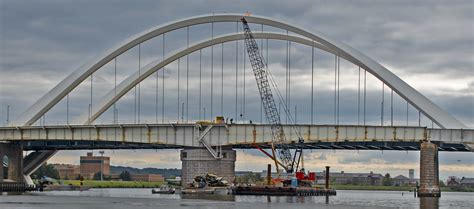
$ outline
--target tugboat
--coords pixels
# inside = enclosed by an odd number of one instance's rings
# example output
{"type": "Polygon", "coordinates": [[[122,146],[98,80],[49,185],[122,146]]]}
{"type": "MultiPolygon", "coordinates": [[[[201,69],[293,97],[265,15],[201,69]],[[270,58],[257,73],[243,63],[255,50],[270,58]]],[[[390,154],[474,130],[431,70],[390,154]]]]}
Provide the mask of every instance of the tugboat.
{"type": "Polygon", "coordinates": [[[160,186],[159,190],[152,189],[152,194],[174,194],[175,192],[175,188],[171,187],[167,185],[164,185],[160,186]]]}

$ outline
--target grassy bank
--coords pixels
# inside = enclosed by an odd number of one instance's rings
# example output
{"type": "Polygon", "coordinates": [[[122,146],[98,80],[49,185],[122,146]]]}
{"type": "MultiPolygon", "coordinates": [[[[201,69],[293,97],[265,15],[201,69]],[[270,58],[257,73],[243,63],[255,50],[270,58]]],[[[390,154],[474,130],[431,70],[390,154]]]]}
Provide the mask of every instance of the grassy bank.
{"type": "MultiPolygon", "coordinates": [[[[129,181],[100,181],[88,180],[84,180],[83,182],[85,187],[86,186],[93,188],[154,188],[158,187],[164,183],[162,182],[151,182],[129,181]]],[[[69,185],[70,184],[79,186],[81,181],[77,180],[65,180],[64,179],[63,184],[69,185]]]]}

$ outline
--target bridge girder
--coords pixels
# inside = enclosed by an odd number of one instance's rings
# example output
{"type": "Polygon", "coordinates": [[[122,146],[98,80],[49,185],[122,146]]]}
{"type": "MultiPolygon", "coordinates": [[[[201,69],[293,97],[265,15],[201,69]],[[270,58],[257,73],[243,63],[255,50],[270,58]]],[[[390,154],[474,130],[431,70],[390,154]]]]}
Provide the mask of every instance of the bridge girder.
{"type": "MultiPolygon", "coordinates": [[[[442,109],[428,99],[394,74],[377,62],[359,51],[339,41],[333,39],[319,32],[311,32],[281,21],[273,20],[269,18],[257,16],[245,17],[249,23],[261,24],[287,30],[315,41],[334,51],[334,53],[342,57],[346,57],[355,61],[355,63],[379,79],[412,105],[423,113],[435,123],[442,128],[466,128],[466,126],[442,109]]],[[[165,33],[185,27],[201,24],[217,22],[239,22],[242,14],[212,14],[185,19],[162,25],[143,32],[132,37],[126,40],[89,63],[88,62],[72,73],[36,102],[14,121],[10,125],[30,126],[84,80],[101,67],[116,57],[133,47],[147,40],[165,33]]]]}
{"type": "MultiPolygon", "coordinates": [[[[205,130],[206,126],[199,127],[195,124],[110,124],[106,125],[82,125],[60,126],[31,126],[7,128],[0,128],[0,141],[6,141],[14,143],[26,143],[25,146],[38,148],[42,146],[46,149],[88,149],[92,147],[114,149],[127,148],[172,149],[188,147],[202,147],[199,138],[205,130]]],[[[430,141],[439,144],[441,148],[451,151],[451,147],[460,148],[460,151],[472,150],[474,143],[474,129],[429,129],[425,127],[382,126],[318,125],[303,125],[299,124],[295,126],[305,139],[303,144],[298,144],[298,139],[293,129],[294,125],[283,125],[285,131],[288,135],[288,145],[293,147],[302,146],[308,149],[353,149],[358,147],[362,149],[389,149],[383,147],[389,147],[395,149],[417,149],[410,148],[423,141],[430,141]]],[[[263,147],[269,146],[272,139],[270,124],[215,124],[203,138],[211,146],[228,146],[238,148],[251,148],[254,143],[259,144],[263,147]]]]}

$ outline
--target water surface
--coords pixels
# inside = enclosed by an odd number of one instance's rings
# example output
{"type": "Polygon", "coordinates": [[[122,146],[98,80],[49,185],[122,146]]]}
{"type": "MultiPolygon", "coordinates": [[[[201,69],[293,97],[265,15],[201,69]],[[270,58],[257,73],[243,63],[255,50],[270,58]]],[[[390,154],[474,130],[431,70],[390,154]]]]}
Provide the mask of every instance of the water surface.
{"type": "Polygon", "coordinates": [[[447,192],[443,193],[441,198],[414,198],[413,193],[397,191],[369,191],[339,190],[337,196],[323,197],[319,196],[291,197],[243,196],[217,196],[175,195],[151,194],[151,189],[121,189],[93,189],[86,191],[57,191],[32,193],[20,195],[6,195],[0,196],[0,208],[11,209],[61,209],[65,208],[82,209],[102,208],[107,209],[116,208],[120,209],[131,208],[147,209],[156,208],[201,208],[205,209],[224,208],[235,209],[239,208],[243,209],[284,208],[346,208],[350,209],[359,208],[470,208],[474,205],[474,197],[473,193],[469,193],[447,192]]]}

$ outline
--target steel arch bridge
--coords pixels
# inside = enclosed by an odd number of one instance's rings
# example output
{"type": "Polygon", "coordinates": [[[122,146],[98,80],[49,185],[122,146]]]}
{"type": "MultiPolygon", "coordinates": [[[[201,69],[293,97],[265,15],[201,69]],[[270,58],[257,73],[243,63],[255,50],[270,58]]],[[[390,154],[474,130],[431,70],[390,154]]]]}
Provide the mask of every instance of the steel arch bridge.
{"type": "MultiPolygon", "coordinates": [[[[93,142],[86,147],[99,148],[114,142],[127,143],[162,144],[167,148],[202,146],[194,140],[206,138],[210,146],[222,146],[228,145],[236,147],[247,148],[249,143],[269,144],[268,125],[257,126],[244,124],[233,124],[231,129],[226,123],[224,131],[218,124],[206,137],[207,131],[199,124],[183,125],[177,124],[139,124],[130,126],[125,124],[113,124],[98,126],[93,122],[128,92],[154,73],[164,69],[168,65],[194,52],[228,42],[243,40],[244,36],[237,29],[236,33],[226,34],[189,44],[189,27],[198,25],[220,23],[240,23],[241,14],[214,14],[188,18],[164,24],[147,30],[129,38],[73,72],[37,101],[7,127],[0,128],[0,141],[27,142],[26,149],[81,149],[70,142],[79,141],[93,142]],[[78,125],[70,125],[68,120],[67,126],[31,126],[81,83],[91,76],[105,65],[131,49],[157,36],[163,36],[163,58],[152,61],[127,77],[101,98],[96,108],[83,113],[76,120],[78,125]],[[188,42],[186,47],[164,56],[164,34],[184,28],[188,30],[188,42]],[[218,141],[212,139],[212,135],[217,135],[218,141]],[[220,136],[222,132],[227,132],[226,136],[220,136]],[[193,138],[187,141],[183,138],[193,138]],[[174,128],[169,130],[168,125],[174,128]]],[[[362,126],[358,125],[340,126],[339,124],[329,125],[299,124],[299,130],[304,130],[305,140],[312,143],[319,142],[331,143],[352,142],[363,142],[364,146],[358,146],[364,149],[380,149],[398,147],[393,144],[389,146],[382,143],[389,142],[405,142],[412,143],[431,139],[447,146],[440,146],[440,150],[462,151],[470,150],[469,146],[474,142],[474,135],[472,131],[448,113],[439,107],[380,64],[357,50],[343,43],[318,32],[306,30],[281,21],[259,16],[251,16],[246,18],[249,23],[262,25],[262,31],[254,33],[255,38],[288,41],[319,49],[344,59],[372,74],[418,110],[438,125],[442,129],[431,129],[420,127],[396,126],[362,126]],[[287,31],[287,33],[263,32],[263,26],[268,26],[287,31]],[[380,146],[367,145],[368,142],[382,142],[380,146]]],[[[315,147],[325,149],[357,149],[353,145],[341,146],[335,145],[315,147]]],[[[294,143],[296,139],[291,138],[291,128],[287,128],[290,135],[289,143],[294,143]]],[[[413,145],[408,145],[404,148],[396,148],[413,150],[413,145]]],[[[91,107],[92,105],[92,88],[91,90],[91,107]]],[[[121,148],[129,147],[116,145],[121,148]]],[[[305,148],[311,149],[311,145],[305,148]]]]}
{"type": "MultiPolygon", "coordinates": [[[[220,23],[240,23],[241,14],[214,14],[188,18],[164,24],[147,30],[127,39],[74,71],[31,106],[16,119],[5,127],[0,127],[0,142],[7,142],[24,150],[36,150],[23,159],[23,172],[28,182],[29,176],[44,162],[55,154],[57,150],[80,149],[177,149],[193,147],[205,147],[212,153],[218,152],[212,148],[224,146],[240,149],[255,148],[251,145],[257,144],[263,148],[268,148],[271,141],[270,126],[266,124],[235,124],[231,123],[217,124],[117,124],[94,124],[97,119],[129,91],[154,73],[165,68],[169,64],[194,52],[220,44],[244,39],[243,34],[239,32],[222,35],[199,41],[184,48],[171,53],[162,59],[154,60],[130,75],[114,88],[101,97],[97,108],[78,117],[75,125],[68,124],[52,126],[45,125],[33,126],[37,121],[79,85],[108,63],[135,47],[153,38],[181,29],[198,25],[220,23]]],[[[289,132],[289,143],[292,148],[317,149],[342,149],[357,150],[361,149],[378,150],[419,150],[421,141],[430,141],[438,145],[439,151],[472,151],[474,146],[474,132],[413,88],[379,63],[354,48],[314,30],[306,30],[288,23],[270,18],[258,16],[245,17],[249,23],[262,25],[262,31],[254,33],[255,38],[279,40],[297,43],[319,49],[344,59],[372,74],[442,129],[431,129],[424,127],[392,126],[342,125],[337,124],[329,125],[299,124],[294,126],[302,133],[305,140],[304,144],[298,144],[291,127],[285,124],[285,132],[289,132]],[[287,33],[263,32],[263,25],[287,31],[287,33]]]]}
{"type": "MultiPolygon", "coordinates": [[[[318,32],[306,30],[281,21],[259,16],[252,16],[247,18],[249,23],[260,24],[285,30],[296,34],[299,36],[273,33],[255,33],[256,38],[278,39],[291,41],[318,48],[327,51],[345,59],[359,66],[379,79],[399,95],[441,128],[467,128],[460,122],[380,64],[361,52],[343,43],[318,32]]],[[[208,23],[227,22],[234,23],[239,21],[242,15],[234,14],[214,14],[188,18],[161,25],[138,34],[124,41],[117,46],[109,50],[94,60],[83,65],[68,76],[41,98],[9,125],[12,126],[30,126],[81,83],[95,72],[121,54],[134,47],[152,38],[181,28],[208,23]]],[[[114,89],[108,93],[99,103],[99,107],[91,115],[85,114],[79,118],[79,122],[89,125],[122,96],[131,89],[153,73],[170,63],[197,50],[222,43],[242,39],[243,34],[229,34],[200,42],[173,54],[161,61],[155,60],[127,78],[114,89]]]]}

